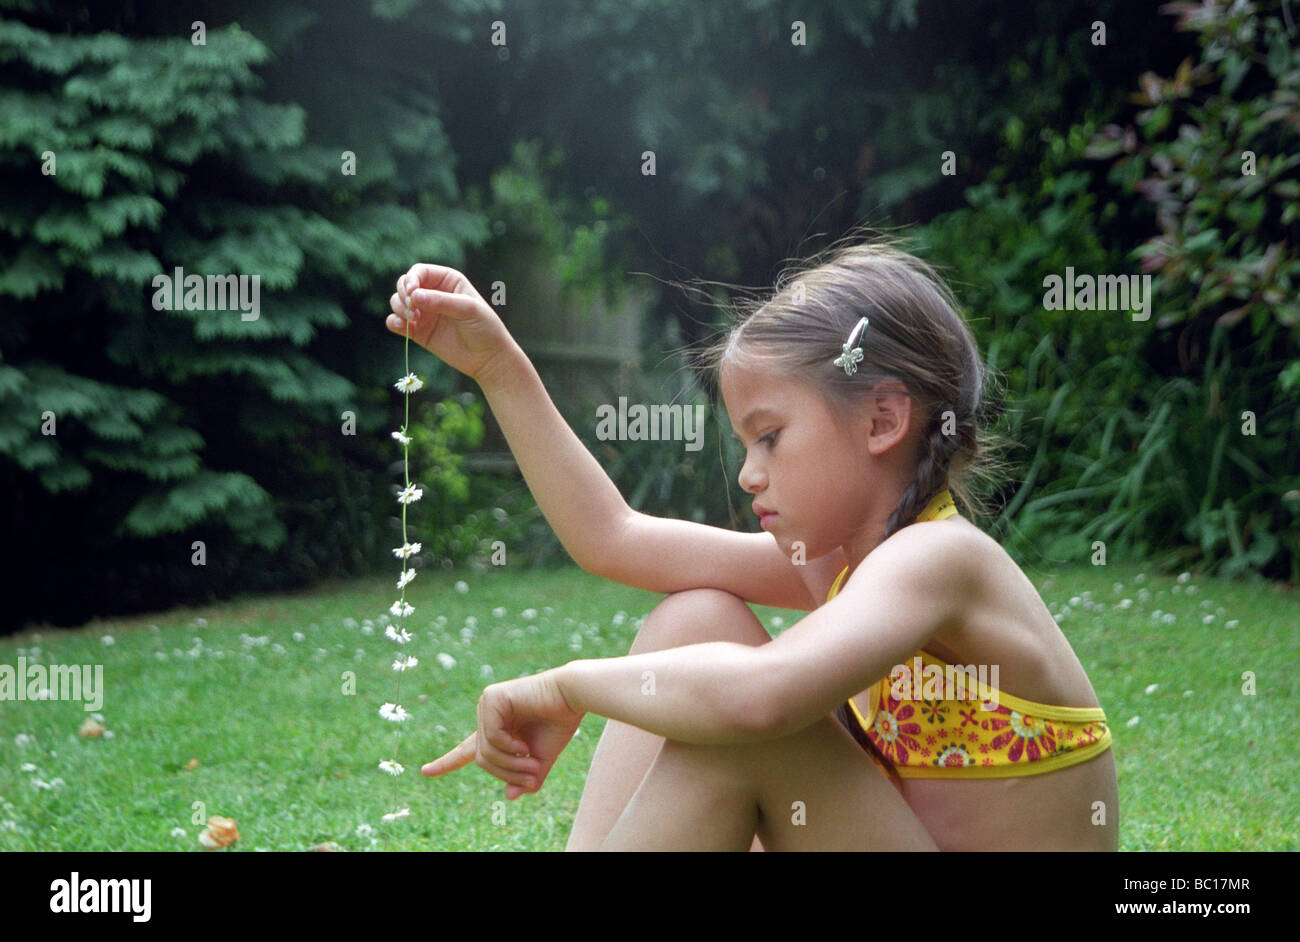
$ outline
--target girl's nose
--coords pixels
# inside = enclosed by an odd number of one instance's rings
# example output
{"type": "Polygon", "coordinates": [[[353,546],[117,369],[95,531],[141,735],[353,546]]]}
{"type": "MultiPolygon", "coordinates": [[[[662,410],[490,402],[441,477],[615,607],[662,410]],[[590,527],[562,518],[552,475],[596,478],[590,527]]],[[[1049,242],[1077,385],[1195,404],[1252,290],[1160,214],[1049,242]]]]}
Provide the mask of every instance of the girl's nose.
{"type": "Polygon", "coordinates": [[[747,459],[740,471],[738,478],[738,485],[746,492],[755,493],[766,485],[766,474],[754,467],[751,462],[747,459]]]}

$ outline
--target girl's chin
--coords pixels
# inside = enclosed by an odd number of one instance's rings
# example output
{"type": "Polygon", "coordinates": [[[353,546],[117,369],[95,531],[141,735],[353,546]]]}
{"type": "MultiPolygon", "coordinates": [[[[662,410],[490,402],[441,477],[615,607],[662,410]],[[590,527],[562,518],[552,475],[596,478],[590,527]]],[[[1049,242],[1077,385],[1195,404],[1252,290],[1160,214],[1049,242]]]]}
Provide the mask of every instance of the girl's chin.
{"type": "Polygon", "coordinates": [[[781,533],[774,535],[779,548],[792,561],[796,560],[800,563],[810,562],[836,550],[840,544],[831,544],[813,543],[801,537],[781,533]]]}

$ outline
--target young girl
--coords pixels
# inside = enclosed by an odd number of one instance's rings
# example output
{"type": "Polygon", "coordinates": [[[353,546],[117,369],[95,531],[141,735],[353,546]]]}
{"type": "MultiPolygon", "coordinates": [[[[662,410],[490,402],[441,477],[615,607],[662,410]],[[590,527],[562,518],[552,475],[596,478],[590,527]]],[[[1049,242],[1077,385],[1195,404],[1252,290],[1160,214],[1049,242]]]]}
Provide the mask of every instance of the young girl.
{"type": "Polygon", "coordinates": [[[972,503],[963,481],[980,457],[983,360],[949,290],[925,262],[885,244],[841,247],[826,263],[792,277],[710,351],[728,416],[747,453],[738,484],[752,495],[763,533],[742,533],[633,511],[555,409],[529,360],[465,276],[444,266],[418,264],[399,279],[387,327],[412,339],[479,383],[545,516],[574,560],[590,573],[668,596],[649,614],[627,657],[582,660],[484,689],[475,733],[421,771],[436,776],[473,762],[505,782],[507,799],[538,790],[587,711],[607,717],[568,845],[570,850],[1116,850],[1119,800],[1109,730],[1085,671],[1029,580],[994,540],[956,512],[952,494],[972,503]],[[811,612],[773,640],[745,603],[811,612]]]}

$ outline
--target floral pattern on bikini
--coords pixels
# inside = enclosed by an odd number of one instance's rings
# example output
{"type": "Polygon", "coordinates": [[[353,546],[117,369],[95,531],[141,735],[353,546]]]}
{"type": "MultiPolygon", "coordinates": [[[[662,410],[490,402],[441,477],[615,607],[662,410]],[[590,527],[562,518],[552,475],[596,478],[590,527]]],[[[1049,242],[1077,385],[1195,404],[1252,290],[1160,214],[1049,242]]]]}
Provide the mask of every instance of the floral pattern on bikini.
{"type": "Polygon", "coordinates": [[[941,725],[946,722],[948,705],[943,699],[925,699],[920,702],[920,710],[923,720],[932,725],[941,725]]]}
{"type": "Polygon", "coordinates": [[[936,758],[931,761],[934,766],[950,768],[972,766],[976,764],[975,758],[971,756],[965,745],[952,743],[944,747],[936,758]]]}
{"type": "Polygon", "coordinates": [[[909,749],[919,753],[926,751],[915,737],[922,733],[922,726],[913,720],[916,711],[911,701],[904,703],[896,699],[890,694],[886,700],[882,694],[882,702],[871,728],[867,734],[881,751],[890,761],[904,765],[908,763],[909,749]]]}
{"type": "Polygon", "coordinates": [[[1057,733],[1050,721],[1028,715],[1000,706],[993,716],[980,725],[984,729],[998,734],[987,741],[992,750],[1005,751],[1006,761],[1013,763],[1021,761],[1022,757],[1027,761],[1032,762],[1055,754],[1059,751],[1057,743],[1057,733]]]}

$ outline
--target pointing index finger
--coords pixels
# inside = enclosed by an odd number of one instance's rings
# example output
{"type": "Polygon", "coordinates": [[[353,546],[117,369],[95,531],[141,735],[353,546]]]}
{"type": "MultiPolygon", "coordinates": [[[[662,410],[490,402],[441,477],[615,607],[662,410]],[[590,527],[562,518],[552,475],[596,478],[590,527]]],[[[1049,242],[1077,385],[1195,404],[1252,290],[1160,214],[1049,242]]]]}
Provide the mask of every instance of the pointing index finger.
{"type": "Polygon", "coordinates": [[[421,769],[422,775],[435,776],[459,769],[474,760],[477,751],[476,736],[476,731],[446,754],[424,765],[421,769]]]}

